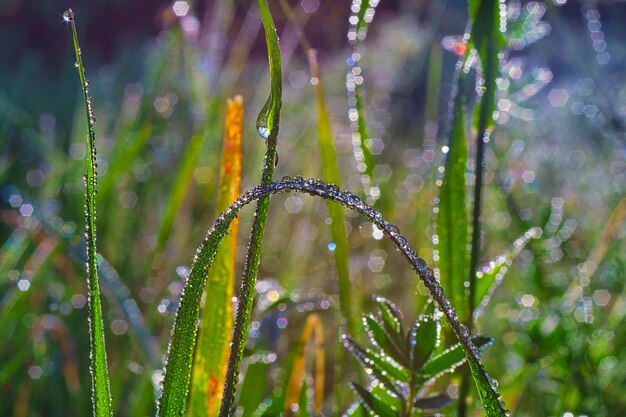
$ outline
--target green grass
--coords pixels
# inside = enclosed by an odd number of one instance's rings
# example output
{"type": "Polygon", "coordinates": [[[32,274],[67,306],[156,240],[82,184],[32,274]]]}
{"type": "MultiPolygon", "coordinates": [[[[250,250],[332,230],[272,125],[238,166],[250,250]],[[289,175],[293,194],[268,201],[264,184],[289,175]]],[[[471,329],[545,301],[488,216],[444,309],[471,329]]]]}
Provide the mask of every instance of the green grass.
{"type": "Polygon", "coordinates": [[[86,190],[85,195],[85,236],[87,244],[87,276],[89,315],[91,364],[93,411],[94,416],[102,416],[107,417],[112,415],[110,388],[104,331],[103,317],[98,275],[97,247],[96,242],[96,206],[95,202],[97,190],[96,179],[96,152],[95,119],[92,101],[89,91],[89,83],[86,79],[73,11],[69,8],[64,14],[64,19],[71,24],[77,68],[82,89],[85,106],[88,130],[87,141],[87,172],[84,178],[86,190]]]}
{"type": "MultiPolygon", "coordinates": [[[[626,408],[617,388],[623,379],[623,255],[624,202],[620,147],[612,129],[601,123],[608,111],[595,89],[614,68],[584,65],[592,82],[560,79],[533,65],[562,31],[559,7],[549,6],[554,32],[527,51],[523,47],[542,38],[542,5],[518,9],[510,2],[505,26],[497,0],[472,0],[463,12],[453,3],[390,6],[373,1],[354,2],[353,6],[321,2],[319,11],[262,1],[249,5],[216,5],[206,23],[192,6],[186,17],[173,17],[151,46],[93,74],[88,86],[81,59],[93,69],[98,46],[78,48],[79,31],[97,23],[68,16],[68,34],[74,38],[79,81],[68,64],[74,85],[82,90],[72,121],[36,113],[9,93],[0,95],[0,324],[2,328],[0,385],[8,401],[0,401],[1,415],[240,415],[244,417],[328,415],[408,417],[438,412],[448,415],[536,415],[616,415],[626,408]],[[241,93],[247,111],[234,122],[225,99],[241,93]],[[578,102],[596,105],[597,118],[574,114],[578,102]],[[348,40],[334,22],[336,16],[350,15],[348,40]],[[465,39],[442,38],[442,33],[464,34],[463,21],[469,17],[465,39]],[[562,108],[551,104],[563,92],[570,94],[562,108]],[[240,151],[228,144],[228,137],[240,137],[240,151]],[[264,30],[269,67],[262,48],[264,30]]],[[[620,54],[607,26],[603,26],[613,59],[620,54]]]]}

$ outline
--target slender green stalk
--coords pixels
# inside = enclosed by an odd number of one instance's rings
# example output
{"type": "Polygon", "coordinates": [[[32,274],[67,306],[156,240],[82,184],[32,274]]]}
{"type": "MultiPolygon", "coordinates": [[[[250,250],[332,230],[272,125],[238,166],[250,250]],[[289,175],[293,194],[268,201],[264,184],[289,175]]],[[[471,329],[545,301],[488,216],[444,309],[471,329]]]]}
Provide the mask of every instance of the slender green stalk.
{"type": "MultiPolygon", "coordinates": [[[[498,54],[504,43],[501,30],[503,26],[500,0],[470,0],[469,7],[470,21],[472,25],[471,32],[471,45],[475,47],[478,52],[484,77],[482,97],[475,120],[477,129],[476,144],[474,200],[472,219],[472,231],[470,260],[468,274],[469,292],[466,306],[468,319],[467,323],[471,331],[476,303],[476,274],[480,257],[480,240],[481,228],[480,217],[481,213],[485,146],[489,136],[490,130],[494,123],[492,115],[495,108],[495,82],[499,69],[499,59],[498,54]]],[[[467,413],[467,397],[470,388],[469,373],[465,372],[461,386],[458,413],[459,417],[464,417],[467,413]]]]}
{"type": "Polygon", "coordinates": [[[95,205],[96,191],[96,158],[94,118],[91,98],[89,94],[89,84],[85,75],[73,11],[69,8],[64,14],[64,20],[71,24],[77,67],[82,88],[88,125],[87,143],[89,158],[85,179],[86,189],[85,212],[86,225],[85,236],[87,240],[87,262],[90,338],[92,389],[94,416],[99,417],[103,416],[107,417],[112,415],[110,390],[106,355],[104,330],[98,278],[96,236],[96,209],[95,205]]]}
{"type": "MultiPolygon", "coordinates": [[[[227,417],[234,402],[234,398],[241,361],[247,339],[255,285],[259,266],[261,249],[269,207],[269,196],[264,196],[258,201],[248,247],[248,252],[245,261],[237,311],[223,397],[219,417],[227,417]]],[[[260,113],[257,120],[257,131],[262,138],[266,139],[267,146],[261,180],[261,185],[268,185],[272,180],[277,155],[276,148],[279,129],[280,111],[282,103],[282,74],[280,48],[273,20],[266,0],[259,0],[258,2],[266,38],[270,71],[270,94],[266,103],[260,113]]]]}

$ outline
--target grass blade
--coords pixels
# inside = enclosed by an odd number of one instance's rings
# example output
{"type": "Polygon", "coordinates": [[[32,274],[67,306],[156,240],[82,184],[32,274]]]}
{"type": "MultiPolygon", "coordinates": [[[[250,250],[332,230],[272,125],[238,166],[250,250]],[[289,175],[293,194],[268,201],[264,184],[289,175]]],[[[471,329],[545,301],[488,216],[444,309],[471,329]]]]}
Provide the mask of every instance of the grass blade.
{"type": "Polygon", "coordinates": [[[69,8],[64,14],[64,20],[71,24],[77,67],[82,88],[86,111],[88,126],[87,144],[89,159],[85,178],[86,188],[86,201],[85,205],[87,250],[87,263],[88,287],[91,363],[93,410],[95,417],[112,416],[110,389],[107,362],[103,321],[98,276],[96,238],[96,209],[95,205],[96,191],[96,159],[94,117],[91,99],[82,60],[73,11],[69,8]]]}
{"type": "Polygon", "coordinates": [[[469,319],[467,312],[467,296],[464,285],[467,274],[467,266],[468,222],[466,202],[465,176],[467,159],[467,147],[465,133],[465,107],[463,94],[459,91],[455,96],[452,112],[452,124],[448,139],[446,160],[440,187],[436,225],[437,234],[438,264],[442,285],[445,289],[452,304],[459,311],[459,320],[464,323],[469,319]]]}
{"type": "MultiPolygon", "coordinates": [[[[230,235],[226,236],[220,246],[221,251],[216,258],[214,267],[209,272],[210,279],[206,287],[207,296],[205,300],[194,361],[190,398],[189,416],[217,416],[223,389],[232,328],[232,300],[234,285],[238,223],[235,219],[230,229],[230,235]]],[[[227,101],[226,122],[221,164],[221,180],[217,208],[220,213],[235,201],[240,192],[242,161],[243,100],[241,96],[237,96],[232,100],[227,101]]]]}
{"type": "MultiPolygon", "coordinates": [[[[224,392],[219,416],[227,417],[234,402],[234,396],[243,352],[247,339],[255,285],[260,259],[260,254],[269,207],[269,196],[264,196],[258,201],[248,247],[248,252],[245,260],[238,306],[224,392]]],[[[266,39],[270,72],[270,94],[257,119],[257,131],[262,138],[266,139],[267,146],[261,180],[261,185],[268,185],[272,180],[275,163],[277,159],[276,147],[279,130],[280,112],[282,104],[282,73],[280,48],[273,20],[266,0],[258,0],[266,39]]]]}
{"type": "Polygon", "coordinates": [[[481,226],[479,221],[481,212],[485,145],[491,130],[494,125],[493,113],[495,109],[495,99],[496,79],[499,74],[500,59],[499,54],[505,43],[501,30],[505,29],[506,20],[501,15],[501,0],[470,0],[469,5],[471,28],[470,44],[476,48],[480,59],[483,78],[483,86],[481,99],[474,114],[474,124],[477,130],[476,143],[474,201],[472,220],[472,239],[469,269],[469,316],[473,315],[475,296],[476,273],[480,256],[480,242],[481,226]]]}
{"type": "MultiPolygon", "coordinates": [[[[343,210],[338,206],[329,202],[328,205],[329,215],[332,221],[331,226],[332,239],[335,244],[334,255],[339,287],[340,305],[344,320],[351,335],[356,336],[359,328],[356,320],[357,314],[353,305],[359,298],[358,293],[355,294],[355,288],[350,285],[350,278],[348,244],[345,231],[343,210]]],[[[326,102],[322,78],[321,78],[317,61],[317,52],[310,49],[307,55],[312,78],[314,81],[318,114],[318,139],[322,164],[324,182],[341,185],[340,177],[329,114],[326,102]]]]}
{"type": "MultiPolygon", "coordinates": [[[[494,123],[493,114],[495,110],[495,91],[500,62],[499,53],[505,43],[502,33],[506,28],[506,13],[502,13],[505,3],[501,0],[469,0],[469,11],[471,28],[470,43],[478,52],[483,75],[482,98],[475,111],[474,124],[477,130],[476,143],[474,201],[472,220],[472,226],[471,249],[467,279],[469,292],[466,306],[470,329],[475,308],[476,278],[476,272],[480,256],[480,243],[481,227],[480,220],[482,201],[482,194],[485,146],[494,123]]],[[[485,382],[478,378],[475,367],[470,362],[470,369],[478,388],[481,399],[488,415],[493,412],[499,415],[504,411],[499,400],[489,395],[494,391],[487,386],[481,386],[485,382]]],[[[462,384],[459,399],[459,416],[464,417],[466,413],[466,397],[470,388],[467,373],[462,384]]]]}

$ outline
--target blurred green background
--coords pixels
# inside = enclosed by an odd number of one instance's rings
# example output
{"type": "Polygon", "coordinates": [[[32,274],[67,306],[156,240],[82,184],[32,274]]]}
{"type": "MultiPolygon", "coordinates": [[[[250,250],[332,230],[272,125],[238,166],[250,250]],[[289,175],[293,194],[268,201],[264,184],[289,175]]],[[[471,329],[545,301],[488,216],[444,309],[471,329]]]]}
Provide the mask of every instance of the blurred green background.
{"type": "MultiPolygon", "coordinates": [[[[107,346],[116,416],[153,415],[155,393],[178,299],[195,250],[214,219],[226,97],[244,96],[243,190],[258,184],[265,144],[255,132],[255,121],[269,90],[266,53],[257,3],[245,1],[204,2],[96,1],[70,3],[8,0],[0,3],[0,375],[0,416],[82,416],[90,414],[89,358],[83,235],[85,128],[82,98],[74,63],[70,30],[61,17],[67,6],[74,9],[95,107],[99,173],[98,226],[107,346]],[[181,161],[193,136],[202,137],[196,163],[187,167],[181,161]],[[177,196],[181,197],[169,231],[166,207],[177,196]],[[165,228],[164,242],[156,237],[165,228]]],[[[542,238],[530,243],[511,266],[477,326],[496,341],[482,356],[515,416],[626,416],[626,348],[624,281],[626,266],[624,233],[626,169],[626,3],[617,1],[507,1],[512,31],[499,80],[497,124],[488,144],[481,265],[490,261],[533,225],[543,228],[542,238]]],[[[382,0],[361,53],[368,124],[375,161],[374,178],[381,191],[375,206],[405,234],[428,262],[432,262],[432,210],[458,42],[468,20],[465,1],[382,0]]],[[[362,378],[353,363],[337,381],[332,371],[338,355],[349,361],[338,345],[337,286],[326,203],[295,194],[274,197],[264,244],[250,348],[270,352],[261,398],[273,390],[290,345],[298,338],[309,311],[318,311],[326,328],[328,396],[349,379],[362,378]],[[261,313],[278,294],[290,300],[282,310],[261,313]]],[[[284,93],[276,175],[321,177],[314,93],[302,40],[318,50],[332,122],[343,188],[363,192],[352,147],[345,87],[349,3],[324,0],[270,1],[283,52],[284,93]]],[[[369,312],[372,294],[384,295],[400,305],[409,323],[425,303],[425,290],[390,245],[357,216],[346,215],[354,302],[369,312]]],[[[242,264],[252,215],[249,209],[241,214],[238,260],[242,264]]],[[[442,383],[449,394],[454,395],[458,381],[453,376],[442,383]]]]}

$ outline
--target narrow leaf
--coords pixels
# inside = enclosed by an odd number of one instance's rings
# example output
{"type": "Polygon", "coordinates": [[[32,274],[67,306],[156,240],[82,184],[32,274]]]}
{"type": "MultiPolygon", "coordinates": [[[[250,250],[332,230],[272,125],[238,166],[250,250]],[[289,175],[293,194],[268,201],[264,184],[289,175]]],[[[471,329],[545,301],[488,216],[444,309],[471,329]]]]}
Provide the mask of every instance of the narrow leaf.
{"type": "Polygon", "coordinates": [[[439,321],[433,317],[423,316],[418,319],[409,334],[409,342],[411,369],[415,370],[419,370],[422,366],[431,356],[439,343],[440,333],[440,325],[439,321]]]}
{"type": "Polygon", "coordinates": [[[443,394],[439,394],[434,396],[423,398],[417,399],[414,404],[416,408],[423,410],[432,410],[441,408],[450,404],[453,400],[448,396],[443,394]]]}
{"type": "Polygon", "coordinates": [[[408,368],[410,367],[409,364],[408,356],[403,349],[403,345],[397,342],[397,337],[392,337],[378,320],[370,314],[363,316],[363,325],[372,343],[383,350],[388,355],[400,364],[408,368]]]}
{"type": "Polygon", "coordinates": [[[505,44],[503,32],[506,28],[506,13],[501,13],[501,7],[505,7],[503,0],[468,0],[471,29],[470,43],[478,52],[484,77],[484,81],[482,99],[476,112],[477,118],[484,118],[483,127],[479,131],[487,129],[493,126],[494,122],[492,115],[495,108],[495,81],[499,73],[499,66],[500,62],[499,53],[505,44]]]}
{"type": "Polygon", "coordinates": [[[465,108],[463,94],[457,92],[452,111],[453,118],[448,140],[446,160],[440,186],[436,225],[437,234],[438,266],[441,284],[453,305],[457,310],[460,322],[466,322],[468,318],[466,307],[468,303],[465,285],[468,267],[468,221],[466,201],[465,177],[467,158],[467,147],[465,133],[465,108]]]}
{"type": "Polygon", "coordinates": [[[94,123],[95,119],[89,89],[89,85],[85,75],[73,11],[69,8],[63,15],[65,21],[71,23],[76,62],[83,93],[88,127],[87,146],[89,158],[87,165],[87,173],[85,177],[86,191],[85,217],[86,215],[87,263],[90,336],[90,347],[93,407],[94,417],[107,417],[112,415],[111,400],[105,342],[104,329],[98,277],[96,234],[96,209],[95,205],[96,193],[96,156],[94,123]]]}
{"type": "MultiPolygon", "coordinates": [[[[232,300],[234,288],[238,221],[236,218],[230,228],[230,234],[224,238],[214,264],[208,275],[205,300],[195,356],[190,397],[189,416],[217,416],[224,386],[227,361],[230,350],[230,341],[232,329],[232,300]]],[[[240,95],[227,102],[225,130],[221,164],[221,177],[217,208],[220,213],[234,202],[240,193],[242,162],[243,101],[240,95]]]]}
{"type": "Polygon", "coordinates": [[[366,409],[375,416],[382,417],[397,417],[399,413],[397,412],[400,410],[395,410],[393,409],[379,397],[374,395],[363,387],[355,382],[351,382],[350,385],[353,390],[360,396],[361,402],[366,409]]]}
{"type": "Polygon", "coordinates": [[[352,339],[348,336],[344,336],[344,345],[348,350],[362,365],[368,374],[385,385],[386,387],[397,395],[402,394],[398,386],[398,382],[407,383],[409,378],[404,369],[386,359],[386,358],[360,346],[352,339]]]}
{"type": "MultiPolygon", "coordinates": [[[[451,372],[466,361],[467,359],[464,353],[464,350],[461,344],[457,344],[441,353],[431,358],[423,367],[420,371],[426,381],[437,377],[441,374],[451,372]]],[[[492,343],[493,339],[482,336],[474,336],[471,340],[478,349],[481,350],[492,343]]]]}
{"type": "Polygon", "coordinates": [[[386,330],[393,336],[403,336],[404,332],[402,324],[402,314],[398,307],[390,301],[382,297],[375,297],[374,300],[378,308],[386,330]]]}

